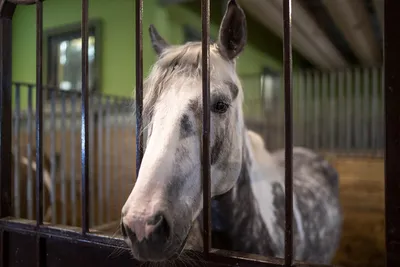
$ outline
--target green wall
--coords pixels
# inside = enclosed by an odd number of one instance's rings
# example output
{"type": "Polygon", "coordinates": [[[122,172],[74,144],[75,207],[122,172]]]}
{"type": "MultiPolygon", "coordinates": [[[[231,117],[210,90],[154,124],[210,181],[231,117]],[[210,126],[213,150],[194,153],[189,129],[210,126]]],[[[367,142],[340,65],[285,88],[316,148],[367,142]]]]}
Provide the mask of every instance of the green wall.
{"type": "MultiPolygon", "coordinates": [[[[89,11],[89,19],[100,19],[102,23],[101,36],[101,64],[100,77],[101,91],[108,94],[124,96],[133,96],[135,84],[135,19],[134,0],[91,0],[89,11]]],[[[144,0],[143,23],[144,75],[146,76],[150,67],[154,63],[155,55],[151,47],[147,29],[151,23],[155,24],[160,33],[168,42],[176,44],[183,42],[183,25],[187,24],[201,31],[200,5],[194,9],[194,4],[184,5],[171,5],[162,7],[157,4],[158,0],[144,0]]],[[[36,52],[35,11],[35,6],[18,6],[13,19],[13,81],[35,83],[36,52]]],[[[265,66],[277,71],[281,71],[281,43],[271,34],[267,35],[263,32],[266,51],[260,52],[260,36],[249,35],[249,43],[245,50],[238,60],[238,72],[240,76],[247,77],[243,81],[246,91],[245,95],[247,99],[257,98],[259,93],[259,74],[265,66]]],[[[43,3],[44,11],[43,25],[44,31],[67,24],[79,23],[81,19],[81,0],[48,0],[43,3]]],[[[211,30],[212,36],[216,36],[222,16],[222,7],[218,8],[212,8],[212,21],[211,30]]],[[[20,93],[24,96],[24,92],[20,93]]]]}

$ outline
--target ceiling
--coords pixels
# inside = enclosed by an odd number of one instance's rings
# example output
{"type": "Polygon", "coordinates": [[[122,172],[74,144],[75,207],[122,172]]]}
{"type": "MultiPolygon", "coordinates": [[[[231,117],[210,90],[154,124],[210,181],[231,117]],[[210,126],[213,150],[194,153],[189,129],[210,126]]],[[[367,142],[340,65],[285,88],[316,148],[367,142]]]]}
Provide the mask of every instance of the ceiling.
{"type": "MultiPolygon", "coordinates": [[[[383,7],[383,0],[292,0],[292,47],[316,67],[322,69],[340,69],[355,65],[362,66],[382,66],[383,7]]],[[[283,0],[237,0],[248,15],[253,16],[256,20],[281,38],[283,34],[283,22],[282,18],[283,6],[283,0]]]]}
{"type": "MultiPolygon", "coordinates": [[[[382,57],[384,0],[292,0],[292,43],[293,49],[310,63],[313,67],[326,70],[343,69],[352,66],[381,66],[383,61],[382,57]]],[[[281,39],[283,38],[283,0],[237,0],[249,18],[249,16],[264,28],[272,32],[281,39]]],[[[195,3],[195,0],[159,0],[164,4],[182,3],[187,2],[195,3]]],[[[225,8],[228,0],[213,0],[221,3],[225,8]]]]}

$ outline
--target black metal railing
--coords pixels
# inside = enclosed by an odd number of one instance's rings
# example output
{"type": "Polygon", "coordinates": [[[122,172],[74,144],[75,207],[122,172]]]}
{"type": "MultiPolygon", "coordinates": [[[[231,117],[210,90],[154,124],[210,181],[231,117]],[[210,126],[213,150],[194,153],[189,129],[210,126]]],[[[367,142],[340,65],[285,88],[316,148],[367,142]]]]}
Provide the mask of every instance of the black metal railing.
{"type": "MultiPolygon", "coordinates": [[[[66,229],[43,224],[43,104],[42,100],[43,84],[42,80],[43,36],[43,1],[25,0],[1,0],[0,5],[0,118],[1,122],[0,141],[0,197],[1,201],[0,212],[0,231],[1,235],[0,266],[15,266],[20,256],[31,266],[33,262],[38,266],[59,266],[84,265],[107,266],[133,263],[126,249],[124,254],[114,259],[108,256],[116,249],[126,248],[123,240],[110,238],[91,233],[89,226],[89,156],[89,126],[88,57],[87,51],[88,43],[88,0],[82,0],[82,104],[81,115],[82,213],[83,223],[81,229],[66,229]],[[36,4],[36,46],[37,50],[36,59],[36,161],[38,168],[36,175],[36,222],[12,219],[11,182],[12,175],[11,122],[12,115],[11,100],[11,45],[12,17],[17,4],[36,4]]],[[[203,171],[202,175],[204,192],[204,228],[203,236],[205,244],[203,262],[210,266],[319,266],[305,263],[293,263],[292,204],[293,200],[292,157],[293,132],[292,117],[292,61],[291,28],[291,0],[283,0],[284,34],[285,121],[285,190],[286,202],[285,248],[284,259],[273,260],[262,257],[249,257],[231,252],[219,252],[211,248],[210,239],[210,151],[209,143],[210,135],[210,118],[209,95],[210,89],[209,52],[210,0],[202,0],[202,51],[203,111],[203,171]]],[[[385,68],[386,162],[386,225],[387,267],[400,267],[400,236],[399,232],[400,218],[400,198],[398,192],[400,185],[400,166],[398,162],[400,155],[400,119],[400,76],[397,69],[400,58],[397,20],[400,4],[399,0],[385,0],[385,68]]],[[[143,57],[142,24],[143,0],[136,0],[136,97],[137,129],[141,128],[142,99],[143,95],[143,57]]],[[[137,150],[137,172],[142,158],[143,136],[139,133],[136,138],[137,150]]]]}

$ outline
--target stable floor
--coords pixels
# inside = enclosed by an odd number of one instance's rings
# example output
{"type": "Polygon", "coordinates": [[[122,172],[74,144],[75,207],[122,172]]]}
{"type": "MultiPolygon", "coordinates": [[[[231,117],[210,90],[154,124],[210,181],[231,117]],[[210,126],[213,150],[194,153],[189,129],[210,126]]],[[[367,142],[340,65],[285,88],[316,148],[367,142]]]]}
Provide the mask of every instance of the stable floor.
{"type": "Polygon", "coordinates": [[[337,169],[340,175],[341,200],[344,211],[344,220],[343,233],[340,247],[335,259],[334,264],[345,267],[384,267],[385,252],[384,225],[384,162],[383,158],[360,158],[340,157],[328,157],[337,169]]]}

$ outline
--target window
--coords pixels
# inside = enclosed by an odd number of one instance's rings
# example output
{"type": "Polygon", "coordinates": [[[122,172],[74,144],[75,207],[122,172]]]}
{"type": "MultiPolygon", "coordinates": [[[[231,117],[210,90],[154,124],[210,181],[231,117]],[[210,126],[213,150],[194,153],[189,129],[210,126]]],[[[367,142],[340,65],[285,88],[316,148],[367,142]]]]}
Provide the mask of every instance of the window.
{"type": "MultiPolygon", "coordinates": [[[[47,51],[48,61],[47,76],[48,85],[56,87],[61,91],[70,92],[72,91],[81,92],[82,88],[82,59],[81,55],[82,51],[82,41],[80,24],[65,26],[63,28],[53,29],[47,33],[47,41],[48,47],[47,51]]],[[[99,90],[99,77],[98,73],[99,69],[99,58],[100,54],[98,50],[100,40],[99,37],[100,26],[98,22],[91,23],[89,25],[88,56],[89,64],[89,73],[88,77],[89,81],[89,91],[99,90]]]]}

